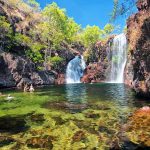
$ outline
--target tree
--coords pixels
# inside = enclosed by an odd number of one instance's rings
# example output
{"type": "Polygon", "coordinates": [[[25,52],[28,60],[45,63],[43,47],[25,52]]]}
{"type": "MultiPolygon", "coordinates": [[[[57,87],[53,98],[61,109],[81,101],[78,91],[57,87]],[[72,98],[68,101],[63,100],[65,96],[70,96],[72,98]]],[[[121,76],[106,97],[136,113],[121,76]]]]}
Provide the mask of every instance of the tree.
{"type": "Polygon", "coordinates": [[[48,60],[51,64],[52,62],[52,65],[53,69],[58,70],[60,70],[60,67],[59,67],[61,63],[62,63],[64,59],[59,56],[53,56],[55,57],[48,58],[48,60]]]}
{"type": "Polygon", "coordinates": [[[106,24],[104,27],[104,34],[108,34],[107,35],[112,33],[114,30],[114,26],[111,24],[106,24]]]}
{"type": "Polygon", "coordinates": [[[45,68],[45,70],[48,62],[48,57],[52,58],[51,57],[52,49],[55,49],[59,47],[61,42],[64,40],[64,37],[61,31],[65,22],[66,17],[64,11],[58,7],[56,3],[52,3],[52,4],[46,6],[42,12],[42,20],[37,24],[35,29],[33,30],[35,31],[34,35],[38,35],[38,36],[45,46],[44,64],[45,68]]]}
{"type": "Polygon", "coordinates": [[[95,46],[95,43],[99,40],[100,36],[102,33],[99,27],[97,26],[90,26],[88,25],[83,31],[81,34],[81,41],[87,48],[91,48],[94,44],[95,46]]]}
{"type": "Polygon", "coordinates": [[[73,18],[68,18],[65,31],[65,40],[69,43],[73,42],[74,40],[75,42],[75,39],[77,35],[77,34],[81,28],[80,25],[79,25],[75,22],[73,18]]]}
{"type": "Polygon", "coordinates": [[[0,49],[3,50],[4,50],[5,47],[9,48],[7,47],[9,46],[12,35],[12,29],[10,25],[10,23],[8,23],[8,22],[4,16],[0,16],[0,49]]]}
{"type": "Polygon", "coordinates": [[[114,5],[110,20],[111,22],[115,20],[116,20],[117,17],[122,16],[126,14],[126,16],[128,12],[128,16],[129,14],[130,16],[133,11],[135,5],[137,1],[138,0],[125,0],[122,2],[121,2],[118,0],[114,0],[113,4],[114,2],[114,5]]]}
{"type": "Polygon", "coordinates": [[[100,28],[97,26],[88,26],[90,25],[86,26],[86,28],[82,30],[80,34],[79,33],[79,38],[82,44],[87,48],[84,54],[84,57],[86,60],[91,62],[93,59],[94,53],[93,55],[94,46],[96,43],[96,42],[100,40],[100,35],[104,34],[103,33],[102,29],[101,31],[100,28]]]}
{"type": "Polygon", "coordinates": [[[99,41],[105,41],[109,38],[110,34],[114,31],[114,26],[111,24],[106,24],[104,28],[105,29],[101,29],[97,26],[89,26],[89,25],[82,31],[81,32],[79,35],[81,43],[83,43],[83,44],[87,49],[85,53],[84,54],[86,60],[90,62],[94,61],[96,57],[95,52],[96,48],[95,50],[95,44],[99,41]]]}
{"type": "MultiPolygon", "coordinates": [[[[37,27],[41,40],[42,41],[43,41],[46,46],[45,53],[45,65],[48,62],[47,57],[50,57],[51,59],[52,50],[60,48],[61,43],[65,41],[65,42],[69,43],[73,41],[74,37],[77,33],[80,28],[80,27],[73,19],[68,17],[66,14],[66,13],[65,9],[60,9],[57,5],[57,4],[53,2],[52,4],[46,6],[42,12],[43,21],[39,23],[37,27]]],[[[50,58],[49,60],[51,60],[50,58]]]]}

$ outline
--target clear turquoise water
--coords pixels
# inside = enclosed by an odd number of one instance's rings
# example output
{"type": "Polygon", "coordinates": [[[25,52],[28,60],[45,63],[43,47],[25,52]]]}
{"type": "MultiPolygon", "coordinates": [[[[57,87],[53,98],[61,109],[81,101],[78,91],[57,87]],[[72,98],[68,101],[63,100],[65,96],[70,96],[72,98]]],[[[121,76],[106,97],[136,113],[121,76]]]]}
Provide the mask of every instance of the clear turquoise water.
{"type": "MultiPolygon", "coordinates": [[[[25,93],[21,91],[15,90],[0,90],[5,96],[0,97],[0,119],[5,121],[6,117],[10,122],[10,130],[0,127],[1,136],[9,137],[13,138],[14,142],[9,142],[5,144],[0,145],[0,149],[17,149],[16,147],[19,145],[19,149],[31,149],[35,148],[35,145],[40,148],[59,150],[60,148],[69,150],[74,149],[108,149],[112,146],[113,140],[120,139],[119,135],[122,126],[126,123],[129,116],[136,110],[141,107],[146,106],[150,106],[150,101],[142,98],[136,98],[134,92],[128,87],[123,84],[114,84],[100,83],[96,84],[72,84],[56,86],[49,86],[41,88],[37,88],[34,93],[25,93]],[[20,117],[27,123],[24,125],[29,127],[25,130],[20,130],[19,133],[12,133],[14,127],[14,123],[11,128],[11,122],[15,121],[14,117],[20,117]],[[51,145],[41,144],[41,139],[45,138],[45,136],[50,138],[53,146],[48,148],[51,145]],[[13,100],[9,102],[6,100],[7,94],[11,94],[14,98],[13,100]],[[23,144],[18,144],[21,139],[23,144]],[[38,138],[38,140],[33,140],[34,138],[38,138]]],[[[122,144],[122,139],[116,143],[122,144]]],[[[16,122],[16,126],[16,128],[20,128],[16,122]]],[[[2,127],[3,124],[0,123],[2,127]]],[[[45,144],[47,141],[45,139],[45,144]]]]}

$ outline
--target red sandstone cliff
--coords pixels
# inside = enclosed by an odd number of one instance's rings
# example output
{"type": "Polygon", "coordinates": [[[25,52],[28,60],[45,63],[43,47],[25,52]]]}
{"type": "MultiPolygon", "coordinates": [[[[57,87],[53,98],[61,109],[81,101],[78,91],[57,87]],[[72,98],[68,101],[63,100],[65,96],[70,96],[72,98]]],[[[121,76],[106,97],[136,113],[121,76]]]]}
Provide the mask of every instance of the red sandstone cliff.
{"type": "Polygon", "coordinates": [[[127,31],[127,35],[129,46],[128,62],[126,68],[125,74],[126,78],[125,83],[133,87],[137,94],[143,96],[150,97],[150,1],[148,0],[139,0],[137,3],[138,13],[137,13],[129,18],[127,22],[127,26],[128,30],[127,31]]]}

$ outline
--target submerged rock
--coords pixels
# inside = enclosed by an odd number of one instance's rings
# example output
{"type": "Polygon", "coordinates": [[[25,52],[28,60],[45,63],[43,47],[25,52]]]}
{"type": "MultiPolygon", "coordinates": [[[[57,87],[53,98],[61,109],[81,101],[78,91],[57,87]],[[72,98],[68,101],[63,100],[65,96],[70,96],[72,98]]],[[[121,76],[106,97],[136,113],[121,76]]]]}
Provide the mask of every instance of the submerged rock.
{"type": "Polygon", "coordinates": [[[98,129],[99,132],[104,132],[108,134],[114,134],[115,132],[107,127],[105,126],[99,126],[98,129]]]}
{"type": "Polygon", "coordinates": [[[121,148],[123,150],[150,150],[150,147],[144,146],[137,144],[134,143],[130,141],[125,141],[127,142],[124,142],[121,148]]]}
{"type": "Polygon", "coordinates": [[[3,116],[5,117],[1,117],[0,120],[0,132],[7,132],[16,133],[24,131],[30,127],[26,125],[25,116],[12,117],[10,116],[3,116]]]}
{"type": "Polygon", "coordinates": [[[84,115],[88,118],[92,118],[96,119],[100,117],[100,114],[91,112],[89,112],[84,115]]]}
{"type": "Polygon", "coordinates": [[[74,113],[72,112],[80,112],[88,108],[88,105],[83,103],[84,104],[77,103],[76,105],[76,103],[62,102],[57,103],[59,102],[49,102],[45,104],[44,107],[48,109],[52,109],[50,108],[55,109],[57,109],[66,111],[74,113]]]}
{"type": "Polygon", "coordinates": [[[95,128],[97,125],[96,124],[91,122],[92,121],[84,121],[78,120],[74,120],[76,125],[77,127],[78,125],[78,128],[85,130],[91,134],[98,134],[98,133],[95,128]]]}
{"type": "Polygon", "coordinates": [[[56,117],[58,116],[52,118],[56,121],[56,125],[62,125],[67,121],[63,120],[60,116],[56,117]]]}
{"type": "Polygon", "coordinates": [[[27,140],[27,146],[30,148],[44,148],[50,150],[54,147],[53,146],[51,136],[45,136],[43,137],[32,137],[32,138],[27,140]]]}
{"type": "Polygon", "coordinates": [[[109,106],[101,104],[90,104],[91,108],[95,110],[95,109],[98,110],[110,110],[111,108],[109,106]]]}
{"type": "Polygon", "coordinates": [[[150,131],[150,108],[148,107],[144,107],[140,109],[139,109],[132,114],[129,118],[127,123],[127,127],[126,129],[127,135],[131,142],[136,143],[137,143],[143,147],[150,147],[150,133],[149,135],[150,131]]]}
{"type": "Polygon", "coordinates": [[[33,123],[34,122],[41,123],[45,121],[44,116],[44,114],[34,114],[29,117],[33,123]]]}
{"type": "Polygon", "coordinates": [[[16,141],[13,139],[13,138],[5,136],[0,136],[0,147],[2,147],[10,144],[16,141]]]}
{"type": "Polygon", "coordinates": [[[86,139],[86,137],[85,133],[81,130],[79,131],[77,131],[72,138],[72,141],[75,142],[79,142],[86,139]]]}

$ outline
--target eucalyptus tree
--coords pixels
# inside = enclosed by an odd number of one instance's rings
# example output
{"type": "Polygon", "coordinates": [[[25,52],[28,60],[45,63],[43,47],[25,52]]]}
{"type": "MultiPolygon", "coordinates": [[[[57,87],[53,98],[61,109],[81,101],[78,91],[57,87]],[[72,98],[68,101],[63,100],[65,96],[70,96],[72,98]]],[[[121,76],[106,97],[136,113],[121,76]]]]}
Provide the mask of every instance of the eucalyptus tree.
{"type": "Polygon", "coordinates": [[[112,10],[110,21],[113,21],[117,19],[117,17],[125,15],[128,17],[128,16],[135,11],[135,7],[137,0],[122,0],[124,1],[118,0],[114,0],[113,3],[113,12],[112,10]]]}
{"type": "Polygon", "coordinates": [[[114,25],[111,24],[107,24],[105,25],[103,31],[104,29],[104,34],[107,35],[111,34],[114,30],[115,29],[114,25]]]}
{"type": "Polygon", "coordinates": [[[102,33],[102,32],[98,26],[91,26],[87,25],[85,29],[84,28],[81,34],[81,41],[87,48],[91,48],[94,44],[95,46],[95,43],[99,40],[100,36],[102,33]]]}
{"type": "Polygon", "coordinates": [[[43,20],[37,26],[40,37],[45,46],[45,67],[48,62],[52,63],[51,62],[52,49],[53,50],[55,50],[60,48],[62,42],[68,42],[66,43],[72,42],[74,38],[73,38],[80,28],[81,27],[77,24],[75,22],[72,18],[69,18],[66,14],[66,13],[65,9],[60,9],[57,5],[57,4],[53,2],[53,3],[48,5],[44,8],[42,12],[42,16],[43,20]]]}
{"type": "Polygon", "coordinates": [[[64,38],[64,35],[63,35],[61,30],[65,27],[62,26],[64,26],[66,18],[66,16],[63,9],[59,9],[59,8],[56,3],[52,3],[52,4],[47,5],[42,12],[43,21],[39,24],[38,28],[40,32],[41,36],[41,39],[44,43],[46,48],[45,51],[45,66],[46,68],[47,61],[50,60],[52,51],[52,49],[55,49],[59,47],[62,40],[63,42],[64,38]]]}

